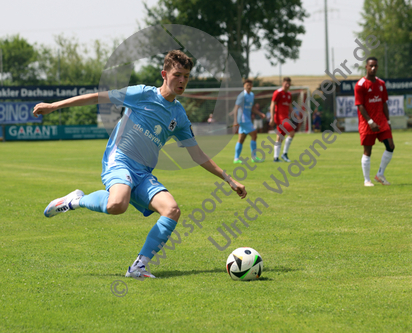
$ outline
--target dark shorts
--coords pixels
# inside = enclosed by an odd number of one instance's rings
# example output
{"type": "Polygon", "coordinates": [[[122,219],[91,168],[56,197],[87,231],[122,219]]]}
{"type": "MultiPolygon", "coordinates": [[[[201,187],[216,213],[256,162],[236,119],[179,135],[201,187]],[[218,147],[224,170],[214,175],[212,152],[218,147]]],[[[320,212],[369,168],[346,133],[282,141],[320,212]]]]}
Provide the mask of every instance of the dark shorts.
{"type": "Polygon", "coordinates": [[[372,134],[360,134],[361,145],[364,146],[373,146],[375,143],[377,137],[380,142],[381,142],[386,139],[392,138],[392,135],[391,130],[387,130],[385,131],[372,134]]]}

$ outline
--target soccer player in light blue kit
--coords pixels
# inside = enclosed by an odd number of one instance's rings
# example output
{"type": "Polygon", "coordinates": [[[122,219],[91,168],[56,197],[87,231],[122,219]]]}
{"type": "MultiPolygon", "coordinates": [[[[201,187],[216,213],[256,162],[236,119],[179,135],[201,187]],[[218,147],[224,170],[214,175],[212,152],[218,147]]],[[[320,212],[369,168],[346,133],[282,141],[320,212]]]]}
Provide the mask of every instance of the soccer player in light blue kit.
{"type": "Polygon", "coordinates": [[[261,162],[261,159],[257,157],[255,153],[257,146],[256,142],[257,136],[257,131],[254,127],[252,122],[251,115],[252,112],[256,114],[260,115],[261,118],[265,118],[265,115],[256,108],[254,106],[254,95],[251,91],[254,83],[250,80],[244,80],[244,91],[238,95],[233,112],[234,112],[234,122],[233,126],[235,127],[239,126],[238,135],[239,133],[238,141],[235,148],[235,154],[234,163],[243,163],[239,158],[241,154],[244,142],[248,133],[251,137],[250,148],[253,162],[261,162]]]}
{"type": "Polygon", "coordinates": [[[83,95],[50,104],[42,103],[36,105],[33,111],[35,116],[41,114],[45,115],[64,107],[111,103],[126,106],[126,111],[113,131],[106,148],[103,159],[102,181],[106,189],[86,195],[80,190],[76,190],[65,196],[51,201],[44,211],[45,217],[51,217],[61,213],[83,207],[93,211],[116,215],[124,213],[131,204],[146,216],[158,211],[160,217],[149,233],[137,258],[127,271],[126,277],[133,277],[140,280],[147,277],[155,278],[146,268],[148,262],[167,240],[176,226],[181,213],[173,197],[151,172],[157,163],[159,152],[169,138],[174,137],[180,145],[186,147],[192,159],[214,175],[226,180],[234,191],[243,199],[247,194],[244,186],[226,175],[198,146],[191,129],[191,125],[182,106],[174,97],[183,93],[186,87],[193,64],[192,60],[181,51],[173,50],[166,55],[162,73],[163,85],[159,88],[140,85],[112,91],[83,95]]]}

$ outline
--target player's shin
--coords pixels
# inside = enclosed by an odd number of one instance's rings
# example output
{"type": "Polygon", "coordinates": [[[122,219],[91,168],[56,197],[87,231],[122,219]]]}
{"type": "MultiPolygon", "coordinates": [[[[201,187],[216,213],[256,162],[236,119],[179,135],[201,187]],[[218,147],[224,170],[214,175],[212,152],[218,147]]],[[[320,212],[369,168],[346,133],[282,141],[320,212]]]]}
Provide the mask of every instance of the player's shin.
{"type": "Polygon", "coordinates": [[[107,209],[107,205],[109,196],[109,192],[104,190],[100,190],[84,196],[80,199],[79,204],[80,207],[83,207],[93,211],[100,212],[108,214],[107,209]]]}
{"type": "Polygon", "coordinates": [[[237,143],[235,149],[235,160],[238,159],[241,153],[243,146],[244,145],[238,142],[237,143]]]}
{"type": "Polygon", "coordinates": [[[391,161],[393,154],[393,152],[388,152],[390,151],[385,150],[382,156],[381,162],[379,170],[377,174],[379,176],[383,176],[386,168],[390,161],[391,161]]]}
{"type": "Polygon", "coordinates": [[[370,156],[363,155],[361,160],[362,168],[363,173],[365,182],[370,182],[370,156]]]}
{"type": "Polygon", "coordinates": [[[255,159],[256,155],[256,151],[257,147],[256,141],[251,140],[250,143],[251,155],[252,159],[255,159]]]}
{"type": "Polygon", "coordinates": [[[293,139],[292,137],[288,137],[285,141],[284,149],[283,153],[286,154],[288,153],[288,151],[293,139]]]}
{"type": "Polygon", "coordinates": [[[276,142],[274,146],[274,158],[276,158],[274,159],[279,158],[280,153],[281,149],[281,141],[277,142],[276,142]]]}
{"type": "Polygon", "coordinates": [[[174,229],[176,228],[177,222],[165,216],[161,216],[157,222],[150,231],[142,248],[139,254],[144,256],[150,259],[153,258],[154,254],[153,252],[158,252],[164,245],[168,240],[174,229]]]}

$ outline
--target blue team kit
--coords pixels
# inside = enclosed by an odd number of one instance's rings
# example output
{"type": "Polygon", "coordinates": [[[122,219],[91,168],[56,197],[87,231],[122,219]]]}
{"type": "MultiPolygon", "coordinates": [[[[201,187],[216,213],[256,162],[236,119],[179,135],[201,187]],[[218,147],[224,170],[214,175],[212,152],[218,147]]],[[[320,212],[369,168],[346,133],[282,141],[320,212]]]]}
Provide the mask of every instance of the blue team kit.
{"type": "Polygon", "coordinates": [[[246,91],[241,92],[236,99],[236,103],[239,107],[237,114],[237,119],[239,126],[239,134],[245,133],[243,134],[248,134],[254,131],[255,129],[253,125],[251,117],[252,109],[254,101],[254,93],[250,91],[249,95],[246,91]]]}
{"type": "Polygon", "coordinates": [[[102,174],[102,180],[107,190],[115,184],[126,184],[132,188],[131,204],[146,216],[151,215],[152,211],[148,210],[148,205],[155,194],[166,189],[151,173],[157,163],[160,150],[170,138],[174,138],[183,147],[189,147],[197,145],[194,135],[191,129],[191,124],[182,105],[175,99],[172,103],[163,98],[158,88],[141,85],[137,85],[118,90],[109,91],[109,98],[113,104],[126,107],[125,113],[114,129],[106,147],[102,162],[103,169],[102,174]]]}

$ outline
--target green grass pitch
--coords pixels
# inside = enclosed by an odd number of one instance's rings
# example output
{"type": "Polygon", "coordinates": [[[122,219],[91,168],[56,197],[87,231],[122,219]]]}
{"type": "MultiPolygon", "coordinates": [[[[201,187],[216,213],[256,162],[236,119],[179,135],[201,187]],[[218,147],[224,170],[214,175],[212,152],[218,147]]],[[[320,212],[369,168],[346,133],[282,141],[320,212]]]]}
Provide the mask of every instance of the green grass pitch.
{"type": "MultiPolygon", "coordinates": [[[[136,331],[161,332],[412,332],[412,131],[394,131],[395,152],[385,174],[392,186],[364,187],[361,166],[362,149],[357,133],[344,133],[324,150],[320,148],[316,166],[304,170],[299,177],[290,177],[287,163],[273,164],[271,154],[255,170],[249,171],[244,182],[251,201],[261,198],[269,205],[246,227],[237,223],[243,234],[231,238],[231,244],[223,251],[219,251],[207,238],[212,237],[223,246],[225,240],[216,229],[234,221],[234,213],[242,214],[249,203],[233,195],[219,195],[222,201],[189,236],[183,236],[186,230],[179,221],[177,229],[183,238],[174,250],[166,250],[167,257],[160,260],[160,266],[151,265],[151,271],[160,278],[141,282],[124,278],[127,267],[133,262],[148,232],[157,219],[157,214],[145,218],[131,206],[124,215],[110,216],[81,209],[48,219],[43,216],[43,211],[48,202],[77,188],[87,193],[103,188],[100,178],[101,160],[106,141],[14,142],[0,143],[0,259],[0,332],[119,332],[136,331]],[[242,246],[254,247],[263,257],[264,267],[261,279],[251,282],[233,282],[225,270],[225,262],[231,251],[242,246]],[[270,175],[282,179],[278,167],[284,168],[289,181],[282,194],[269,191],[263,184],[275,185],[270,175]],[[127,283],[127,295],[118,298],[111,292],[111,285],[116,279],[127,283]]],[[[189,216],[215,190],[216,177],[198,167],[181,171],[158,171],[154,173],[173,195],[181,208],[181,222],[189,216]]],[[[317,139],[322,140],[321,134],[296,135],[288,156],[294,160],[317,139]]],[[[214,160],[231,175],[236,165],[232,163],[236,137],[214,160]]],[[[377,142],[374,148],[371,161],[371,176],[375,176],[385,146],[377,142]]],[[[248,137],[241,156],[250,156],[248,137]]],[[[258,147],[267,136],[263,134],[258,137],[258,147]]],[[[118,285],[118,291],[125,287],[118,285]]]]}

